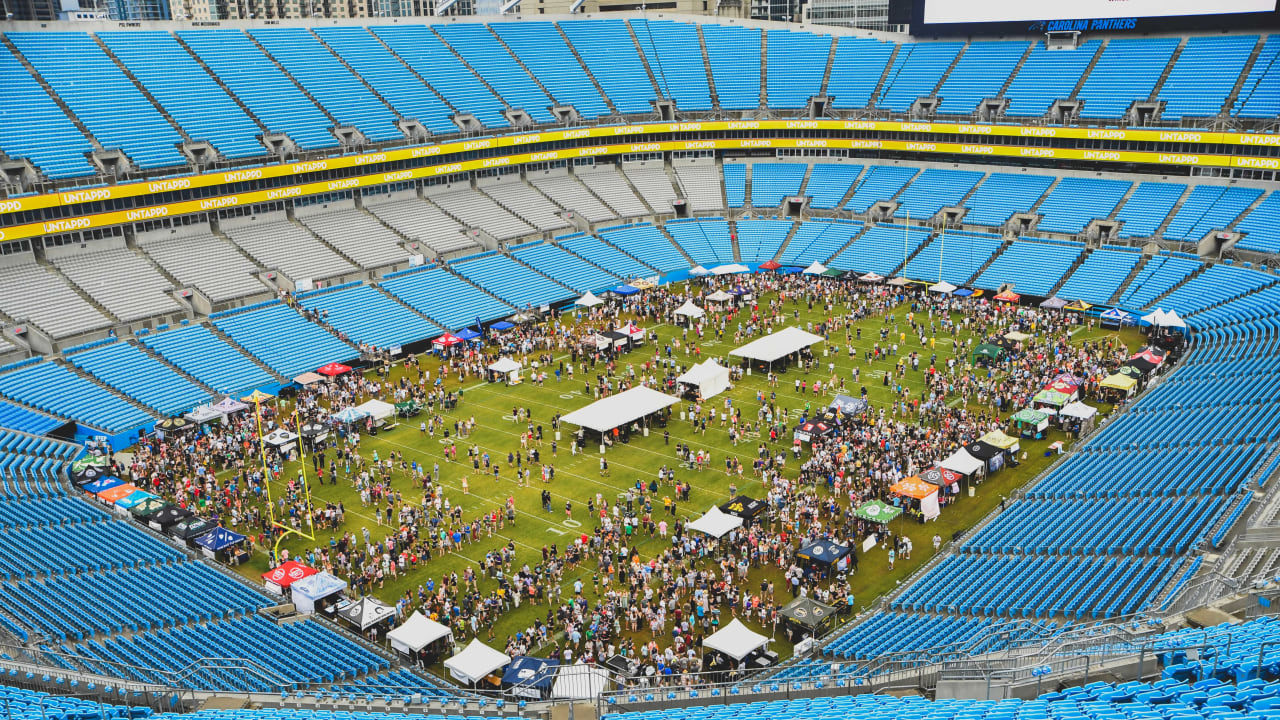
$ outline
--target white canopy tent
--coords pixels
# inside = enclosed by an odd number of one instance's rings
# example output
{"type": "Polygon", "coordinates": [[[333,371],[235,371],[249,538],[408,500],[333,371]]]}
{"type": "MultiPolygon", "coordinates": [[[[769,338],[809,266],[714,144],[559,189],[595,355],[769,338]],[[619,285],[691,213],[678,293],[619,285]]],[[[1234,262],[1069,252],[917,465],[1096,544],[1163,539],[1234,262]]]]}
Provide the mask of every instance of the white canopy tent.
{"type": "Polygon", "coordinates": [[[496,375],[500,375],[505,377],[505,382],[509,385],[514,385],[520,383],[520,371],[523,369],[520,363],[508,357],[503,357],[488,366],[487,370],[496,375]]]}
{"type": "Polygon", "coordinates": [[[753,631],[735,618],[726,626],[704,640],[703,646],[720,652],[727,656],[739,661],[756,650],[768,644],[769,637],[753,631]]]}
{"type": "Polygon", "coordinates": [[[730,351],[730,355],[767,362],[772,362],[819,342],[824,341],[822,337],[795,327],[788,327],[730,351]]]}
{"type": "Polygon", "coordinates": [[[473,684],[510,663],[511,658],[505,654],[488,646],[479,640],[473,640],[466,648],[447,659],[443,663],[453,677],[463,683],[473,684]]]}
{"type": "Polygon", "coordinates": [[[690,275],[697,277],[705,276],[710,274],[710,271],[700,265],[698,265],[690,270],[690,275]]]}
{"type": "Polygon", "coordinates": [[[1187,325],[1178,314],[1173,309],[1165,313],[1161,323],[1156,323],[1162,327],[1186,329],[1187,325]]]}
{"type": "Polygon", "coordinates": [[[580,298],[574,304],[581,307],[594,307],[604,303],[605,302],[589,291],[580,298]]]}
{"type": "Polygon", "coordinates": [[[972,475],[980,471],[985,465],[983,461],[970,455],[964,448],[961,448],[940,462],[940,465],[945,469],[951,470],[966,475],[972,475]]]}
{"type": "Polygon", "coordinates": [[[949,294],[953,292],[957,289],[957,286],[945,281],[940,281],[928,287],[931,292],[936,292],[944,294],[949,294]]]}
{"type": "Polygon", "coordinates": [[[719,538],[731,531],[743,525],[743,518],[725,513],[717,506],[712,506],[710,510],[701,517],[685,526],[689,530],[701,532],[712,537],[719,538]]]}
{"type": "Polygon", "coordinates": [[[290,587],[292,598],[297,611],[304,614],[315,612],[315,603],[342,591],[347,588],[347,582],[327,572],[321,572],[295,581],[290,587]]]}
{"type": "Polygon", "coordinates": [[[815,260],[813,263],[802,271],[802,274],[809,275],[819,275],[827,271],[827,267],[815,260]]]}
{"type": "Polygon", "coordinates": [[[378,400],[370,400],[354,408],[361,411],[374,418],[375,421],[382,420],[395,417],[395,409],[393,404],[378,400]]]}
{"type": "Polygon", "coordinates": [[[1141,317],[1141,320],[1152,325],[1160,326],[1166,317],[1165,311],[1157,307],[1155,310],[1141,317]]]}
{"type": "Polygon", "coordinates": [[[705,315],[704,311],[690,300],[686,300],[686,302],[673,312],[676,316],[692,318],[701,318],[705,315]]]}
{"type": "Polygon", "coordinates": [[[226,415],[212,405],[206,404],[195,407],[184,415],[186,419],[197,424],[201,424],[221,419],[226,415]]]}
{"type": "Polygon", "coordinates": [[[734,299],[733,295],[723,290],[717,290],[717,291],[706,296],[705,300],[709,302],[726,302],[734,299]]]}
{"type": "Polygon", "coordinates": [[[562,417],[562,421],[600,432],[604,432],[641,418],[678,403],[679,399],[643,386],[639,386],[607,398],[602,399],[562,417]]]}
{"type": "Polygon", "coordinates": [[[745,265],[738,263],[733,263],[718,266],[711,268],[710,272],[714,275],[719,276],[749,272],[749,268],[745,265]]]}
{"type": "Polygon", "coordinates": [[[1097,408],[1078,401],[1065,405],[1059,412],[1060,415],[1070,417],[1085,419],[1095,416],[1097,412],[1097,408]]]}
{"type": "Polygon", "coordinates": [[[704,400],[716,396],[729,388],[729,370],[721,365],[714,359],[709,359],[704,362],[694,366],[676,379],[678,383],[697,386],[699,392],[704,400]]]}
{"type": "Polygon", "coordinates": [[[393,648],[404,653],[411,653],[419,651],[439,639],[452,636],[450,629],[444,625],[433,620],[420,612],[416,612],[402,624],[389,632],[387,636],[393,648]]]}
{"type": "Polygon", "coordinates": [[[558,672],[552,688],[552,697],[562,699],[591,700],[596,698],[603,693],[608,686],[609,678],[608,672],[601,667],[580,662],[571,666],[561,666],[558,672]]]}

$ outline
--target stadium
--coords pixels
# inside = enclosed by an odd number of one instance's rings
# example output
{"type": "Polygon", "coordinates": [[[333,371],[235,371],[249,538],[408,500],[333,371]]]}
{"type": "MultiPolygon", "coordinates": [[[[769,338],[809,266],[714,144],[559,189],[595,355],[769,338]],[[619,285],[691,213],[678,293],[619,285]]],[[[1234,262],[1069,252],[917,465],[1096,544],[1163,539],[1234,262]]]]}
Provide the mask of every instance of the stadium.
{"type": "Polygon", "coordinates": [[[9,3],[0,24],[0,682],[5,717],[26,720],[385,720],[404,716],[623,720],[1280,718],[1280,497],[1271,497],[1280,464],[1280,276],[1280,21],[1274,1],[1041,3],[834,0],[600,5],[588,2],[188,2],[9,3]]]}

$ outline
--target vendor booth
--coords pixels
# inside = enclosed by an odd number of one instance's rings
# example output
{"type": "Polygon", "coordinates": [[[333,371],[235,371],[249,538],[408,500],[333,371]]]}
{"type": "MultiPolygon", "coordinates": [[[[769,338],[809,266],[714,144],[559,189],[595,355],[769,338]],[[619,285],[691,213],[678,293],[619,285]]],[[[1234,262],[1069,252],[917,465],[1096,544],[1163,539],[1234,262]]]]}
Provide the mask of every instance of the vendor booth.
{"type": "Polygon", "coordinates": [[[509,385],[517,385],[521,383],[522,379],[520,374],[522,369],[520,363],[508,357],[503,357],[491,364],[487,368],[490,382],[498,383],[500,382],[509,385]]]}
{"type": "Polygon", "coordinates": [[[797,443],[812,442],[820,442],[826,438],[834,436],[835,432],[835,427],[825,421],[817,420],[799,423],[793,432],[793,440],[797,443]]]}
{"type": "Polygon", "coordinates": [[[415,611],[404,623],[388,632],[387,637],[393,650],[399,654],[424,667],[435,663],[453,644],[453,635],[448,627],[428,617],[421,612],[415,611]]]}
{"type": "Polygon", "coordinates": [[[246,548],[248,538],[244,535],[222,527],[215,527],[213,530],[197,538],[195,542],[205,557],[222,561],[233,565],[242,563],[249,559],[249,552],[246,548]]]}
{"type": "Polygon", "coordinates": [[[801,274],[810,275],[821,275],[827,271],[827,267],[818,261],[815,261],[803,270],[801,274]]]}
{"type": "Polygon", "coordinates": [[[779,610],[784,622],[783,628],[789,640],[794,644],[806,636],[817,637],[825,634],[834,626],[837,613],[833,607],[804,596],[798,597],[779,610]]]}
{"type": "Polygon", "coordinates": [[[588,291],[574,303],[576,306],[588,308],[594,307],[604,303],[605,302],[592,293],[588,291]]]}
{"type": "Polygon", "coordinates": [[[375,399],[371,399],[357,406],[355,410],[363,413],[367,416],[373,419],[374,428],[383,427],[389,427],[393,425],[396,417],[396,413],[395,406],[391,403],[375,399]]]}
{"type": "Polygon", "coordinates": [[[727,303],[734,300],[735,296],[723,290],[718,290],[705,296],[703,301],[710,303],[727,303]]]}
{"type": "Polygon", "coordinates": [[[1010,417],[1010,421],[1020,437],[1031,439],[1043,439],[1044,433],[1048,431],[1050,415],[1034,408],[1025,408],[1015,413],[1010,417]]]}
{"type": "Polygon", "coordinates": [[[1006,464],[1006,454],[1002,449],[979,440],[968,444],[962,449],[971,456],[983,462],[984,466],[983,476],[1002,470],[1006,464]]]}
{"type": "MultiPolygon", "coordinates": [[[[717,653],[724,659],[731,661],[732,667],[756,669],[768,667],[776,661],[776,655],[768,656],[764,654],[769,641],[768,637],[752,630],[735,618],[728,625],[703,640],[703,648],[713,653],[717,653]]],[[[711,658],[711,665],[724,665],[711,658]]]]}
{"type": "Polygon", "coordinates": [[[854,516],[859,519],[883,525],[887,525],[890,521],[899,516],[902,512],[900,508],[890,505],[878,499],[874,499],[864,503],[855,509],[854,516]]]}
{"type": "Polygon", "coordinates": [[[869,406],[868,401],[864,398],[857,398],[847,395],[836,395],[828,407],[843,416],[848,417],[853,417],[867,410],[869,406]]]}
{"type": "Polygon", "coordinates": [[[741,357],[773,372],[775,363],[793,354],[798,353],[823,340],[821,336],[802,330],[797,327],[788,327],[729,351],[730,356],[741,357]]]}
{"type": "Polygon", "coordinates": [[[341,599],[341,594],[347,587],[346,581],[327,572],[319,572],[296,581],[292,583],[291,588],[292,599],[298,612],[306,614],[324,611],[337,603],[341,599]]]}
{"type": "Polygon", "coordinates": [[[699,319],[704,317],[705,313],[703,309],[699,307],[690,300],[686,300],[681,306],[674,311],[674,315],[680,318],[684,318],[690,320],[699,319]]]}
{"type": "Polygon", "coordinates": [[[988,343],[984,343],[977,346],[973,353],[973,360],[976,364],[989,365],[997,362],[1005,355],[1005,349],[996,344],[988,343]]]}
{"type": "Polygon", "coordinates": [[[446,350],[458,346],[465,341],[453,334],[447,332],[432,340],[433,349],[440,351],[446,350]]]}
{"type": "Polygon", "coordinates": [[[501,684],[501,676],[490,678],[493,673],[506,667],[511,660],[506,654],[492,648],[477,639],[472,641],[468,646],[443,662],[444,666],[456,680],[465,685],[474,685],[487,679],[491,689],[496,688],[501,684]]]}
{"type": "Polygon", "coordinates": [[[171,504],[156,496],[151,496],[133,505],[129,509],[129,513],[133,519],[144,524],[157,513],[171,504]]]}
{"type": "Polygon", "coordinates": [[[284,428],[280,428],[269,433],[263,437],[263,442],[268,446],[274,449],[281,454],[286,456],[296,450],[298,446],[297,442],[299,435],[284,428]]]}
{"type": "Polygon", "coordinates": [[[306,372],[293,378],[293,382],[299,386],[306,387],[325,381],[325,377],[315,372],[306,372]]]}
{"type": "Polygon", "coordinates": [[[1117,373],[1107,377],[1099,383],[1099,387],[1110,395],[1113,400],[1125,399],[1132,396],[1136,393],[1138,385],[1137,378],[1121,373],[1117,373]]]}
{"type": "Polygon", "coordinates": [[[944,491],[954,494],[959,492],[961,483],[965,481],[966,477],[955,471],[941,466],[936,466],[920,472],[918,476],[927,483],[937,486],[944,491]]]}
{"type": "Polygon", "coordinates": [[[945,457],[938,464],[944,469],[960,475],[964,482],[976,482],[981,479],[987,470],[987,464],[973,455],[969,455],[969,451],[962,447],[960,449],[945,457]]]}
{"type": "Polygon", "coordinates": [[[719,507],[722,512],[741,519],[744,526],[750,526],[759,514],[767,510],[768,504],[763,500],[754,499],[744,495],[739,495],[719,507]]]}
{"type": "Polygon", "coordinates": [[[108,475],[110,467],[110,462],[105,456],[97,455],[87,455],[71,463],[68,469],[68,477],[75,485],[82,486],[108,475]]]}
{"type": "Polygon", "coordinates": [[[1129,313],[1118,308],[1112,308],[1100,314],[1100,325],[1105,328],[1110,327],[1119,328],[1126,324],[1133,324],[1134,320],[1134,316],[1129,313]]]}
{"type": "Polygon", "coordinates": [[[1069,404],[1060,411],[1059,416],[1063,429],[1078,438],[1091,432],[1094,428],[1097,412],[1097,408],[1078,401],[1069,404]]]}
{"type": "Polygon", "coordinates": [[[373,597],[365,597],[358,600],[337,607],[336,614],[344,622],[351,627],[363,633],[383,623],[390,623],[396,616],[396,609],[373,597]]]}
{"type": "Polygon", "coordinates": [[[554,658],[541,658],[529,656],[515,656],[505,670],[502,677],[502,688],[513,696],[535,700],[544,700],[550,698],[560,661],[554,658]]]}
{"type": "Polygon", "coordinates": [[[1038,409],[1046,408],[1053,408],[1055,412],[1060,408],[1066,405],[1072,399],[1069,394],[1050,388],[1046,388],[1039,391],[1033,396],[1032,401],[1033,406],[1038,409]]]}
{"type": "Polygon", "coordinates": [[[317,573],[317,570],[293,560],[289,560],[262,574],[264,587],[272,594],[281,595],[297,581],[317,573]]]}
{"type": "Polygon", "coordinates": [[[715,276],[719,276],[743,273],[751,271],[748,266],[738,263],[731,263],[717,266],[710,269],[711,274],[715,276]]]}
{"type": "Polygon", "coordinates": [[[686,530],[700,532],[718,539],[731,531],[743,526],[744,522],[742,518],[725,513],[718,506],[714,506],[702,516],[686,525],[686,530]]]}
{"type": "Polygon", "coordinates": [[[1021,296],[1010,289],[1007,289],[993,296],[993,299],[999,301],[1016,303],[1021,300],[1021,296]]]}
{"type": "Polygon", "coordinates": [[[890,492],[901,498],[906,505],[906,514],[913,516],[921,523],[938,518],[940,511],[937,486],[927,483],[914,475],[903,479],[890,487],[890,492]]]}
{"type": "Polygon", "coordinates": [[[191,511],[170,503],[152,515],[147,520],[147,525],[152,529],[159,532],[166,532],[174,525],[192,516],[191,511]]]}
{"type": "Polygon", "coordinates": [[[929,286],[928,291],[945,295],[951,293],[958,289],[957,286],[943,280],[929,286]]]}
{"type": "Polygon", "coordinates": [[[114,476],[102,476],[86,482],[81,485],[81,490],[93,496],[99,496],[106,491],[125,485],[125,482],[114,476]]]}
{"type": "Polygon", "coordinates": [[[729,369],[722,366],[713,358],[694,366],[677,378],[677,382],[683,395],[687,394],[695,394],[705,400],[712,398],[730,388],[730,374],[729,369]]]}
{"type": "Polygon", "coordinates": [[[188,548],[195,549],[197,546],[195,541],[201,536],[211,531],[217,525],[208,519],[199,517],[188,517],[173,524],[167,531],[168,535],[183,542],[188,548]]]}
{"type": "Polygon", "coordinates": [[[1020,450],[1020,443],[1018,439],[1010,436],[1000,430],[992,430],[978,439],[983,444],[997,448],[1005,453],[1009,460],[1010,464],[1017,465],[1014,461],[1014,454],[1020,450]]]}
{"type": "Polygon", "coordinates": [[[320,367],[315,371],[319,374],[330,377],[336,377],[351,372],[352,368],[348,365],[342,363],[334,362],[320,367]]]}
{"type": "MultiPolygon", "coordinates": [[[[629,441],[629,434],[633,428],[639,430],[641,426],[647,431],[650,416],[663,412],[672,405],[678,403],[679,399],[644,386],[638,386],[597,401],[585,407],[562,416],[562,422],[577,425],[586,430],[591,430],[603,436],[615,428],[620,431],[616,434],[623,443],[629,441]]],[[[665,414],[659,422],[666,423],[665,414]]]]}
{"type": "Polygon", "coordinates": [[[816,572],[824,575],[830,571],[843,572],[856,560],[853,555],[853,550],[849,547],[833,541],[825,540],[814,540],[803,545],[796,551],[796,557],[801,563],[806,572],[816,572]]]}
{"type": "Polygon", "coordinates": [[[244,402],[235,399],[229,396],[227,396],[213,406],[214,409],[220,412],[224,415],[230,415],[248,409],[249,405],[244,402]]]}
{"type": "Polygon", "coordinates": [[[220,421],[225,417],[224,413],[218,410],[213,405],[205,404],[196,407],[184,414],[184,419],[188,420],[194,424],[201,425],[220,421]]]}

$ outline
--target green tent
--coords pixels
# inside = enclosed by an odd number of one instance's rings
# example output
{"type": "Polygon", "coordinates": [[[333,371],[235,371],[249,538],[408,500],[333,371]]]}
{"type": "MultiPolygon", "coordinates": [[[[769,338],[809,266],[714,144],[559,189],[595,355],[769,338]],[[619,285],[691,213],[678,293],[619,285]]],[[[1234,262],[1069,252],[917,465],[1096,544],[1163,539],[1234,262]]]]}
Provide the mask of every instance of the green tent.
{"type": "Polygon", "coordinates": [[[1038,403],[1042,403],[1058,407],[1064,406],[1070,400],[1070,396],[1065,393],[1050,389],[1043,389],[1033,397],[1033,402],[1038,403]]]}
{"type": "Polygon", "coordinates": [[[996,345],[988,343],[983,343],[976,348],[974,352],[974,359],[1000,360],[1004,353],[1004,349],[996,345]]]}
{"type": "Polygon", "coordinates": [[[422,408],[421,404],[416,401],[405,401],[407,402],[396,403],[394,406],[396,413],[399,417],[407,417],[414,416],[420,413],[422,408]]]}
{"type": "Polygon", "coordinates": [[[832,277],[840,277],[846,274],[842,271],[833,268],[829,268],[821,274],[825,276],[832,277]]]}
{"type": "Polygon", "coordinates": [[[873,500],[860,505],[855,511],[855,517],[865,520],[882,524],[887,523],[902,513],[901,509],[885,503],[879,500],[873,500]]]}
{"type": "Polygon", "coordinates": [[[90,467],[96,467],[103,468],[108,466],[109,462],[107,458],[103,456],[87,455],[71,463],[71,472],[77,472],[82,471],[90,467]]]}
{"type": "Polygon", "coordinates": [[[1033,426],[1036,426],[1047,421],[1049,417],[1047,414],[1031,408],[1024,408],[1011,416],[1010,420],[1013,422],[1022,423],[1033,426]]]}

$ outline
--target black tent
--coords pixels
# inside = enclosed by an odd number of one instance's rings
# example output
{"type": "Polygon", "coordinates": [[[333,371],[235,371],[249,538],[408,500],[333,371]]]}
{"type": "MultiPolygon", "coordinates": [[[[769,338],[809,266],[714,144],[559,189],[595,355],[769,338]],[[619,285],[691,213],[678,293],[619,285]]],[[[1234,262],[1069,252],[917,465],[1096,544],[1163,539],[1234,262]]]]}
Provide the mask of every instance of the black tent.
{"type": "Polygon", "coordinates": [[[807,596],[797,598],[782,608],[779,612],[789,623],[812,634],[817,630],[830,624],[836,616],[836,610],[831,606],[818,602],[807,596]]]}
{"type": "Polygon", "coordinates": [[[167,504],[148,518],[147,521],[148,526],[157,531],[164,531],[179,522],[193,516],[190,511],[173,504],[167,504]]]}
{"type": "Polygon", "coordinates": [[[799,424],[793,432],[793,439],[805,442],[812,442],[816,440],[820,440],[834,433],[834,427],[828,423],[823,421],[810,421],[799,424]]]}
{"type": "Polygon", "coordinates": [[[816,540],[803,545],[796,553],[796,557],[820,568],[833,567],[839,571],[846,568],[854,551],[849,547],[829,540],[816,540]]]}
{"type": "Polygon", "coordinates": [[[208,532],[217,527],[216,523],[204,518],[191,517],[175,523],[168,531],[171,536],[177,539],[185,541],[189,547],[194,547],[194,539],[208,532]]]}
{"type": "Polygon", "coordinates": [[[867,400],[862,398],[857,398],[847,395],[836,395],[828,407],[834,410],[845,416],[852,416],[862,412],[868,408],[869,404],[867,400]]]}
{"type": "Polygon", "coordinates": [[[745,525],[749,525],[757,515],[767,508],[767,503],[762,500],[754,499],[748,496],[738,495],[733,500],[720,506],[721,512],[741,518],[745,525]]]}
{"type": "Polygon", "coordinates": [[[1003,468],[1005,461],[1005,452],[1002,448],[980,441],[966,445],[964,449],[972,456],[976,459],[981,460],[986,466],[989,473],[1003,468]]]}

